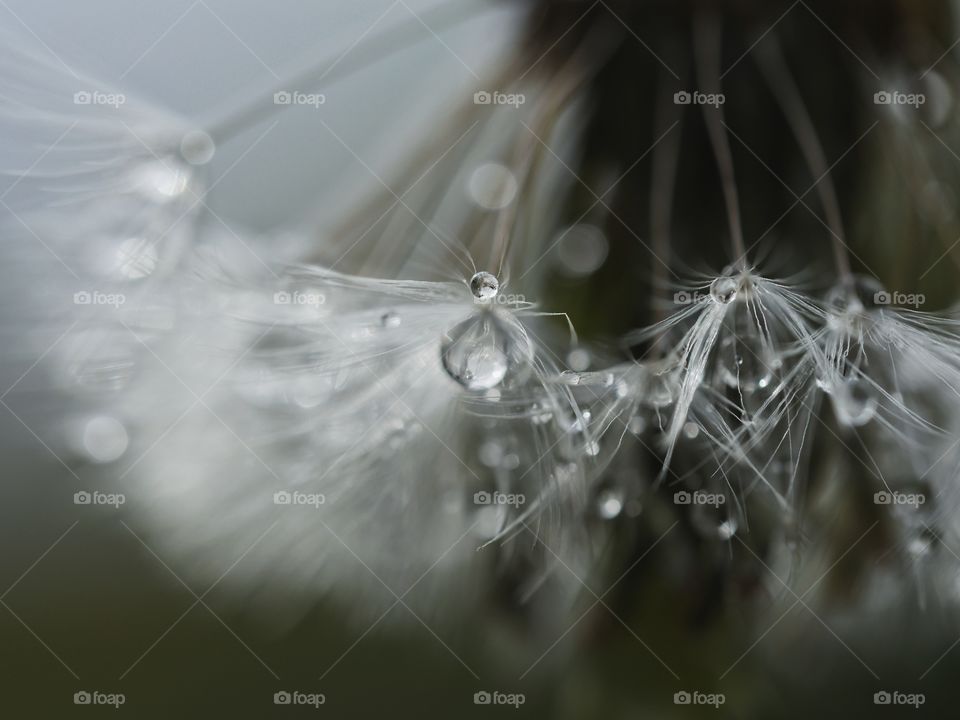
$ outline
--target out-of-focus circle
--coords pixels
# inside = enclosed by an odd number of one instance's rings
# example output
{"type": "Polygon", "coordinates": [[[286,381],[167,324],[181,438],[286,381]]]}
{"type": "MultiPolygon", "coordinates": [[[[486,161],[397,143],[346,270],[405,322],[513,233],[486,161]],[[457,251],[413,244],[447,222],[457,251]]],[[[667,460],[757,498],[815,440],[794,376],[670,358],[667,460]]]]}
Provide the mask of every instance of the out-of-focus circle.
{"type": "Polygon", "coordinates": [[[108,416],[97,416],[87,420],[82,433],[82,446],[89,459],[96,463],[110,463],[123,455],[127,448],[129,440],[126,428],[115,418],[108,416]]]}
{"type": "Polygon", "coordinates": [[[214,142],[210,135],[201,130],[194,130],[186,133],[181,141],[180,150],[182,156],[186,161],[192,165],[198,166],[207,164],[213,157],[215,153],[216,147],[214,142]]]}
{"type": "Polygon", "coordinates": [[[517,180],[512,172],[506,167],[498,163],[486,163],[476,168],[469,179],[468,186],[469,195],[476,204],[486,209],[495,210],[507,207],[515,198],[518,188],[517,180]]]}
{"type": "Polygon", "coordinates": [[[583,277],[591,274],[600,268],[606,260],[609,248],[607,239],[602,231],[594,225],[583,223],[569,227],[561,233],[557,246],[557,257],[561,272],[571,277],[583,277]]]}

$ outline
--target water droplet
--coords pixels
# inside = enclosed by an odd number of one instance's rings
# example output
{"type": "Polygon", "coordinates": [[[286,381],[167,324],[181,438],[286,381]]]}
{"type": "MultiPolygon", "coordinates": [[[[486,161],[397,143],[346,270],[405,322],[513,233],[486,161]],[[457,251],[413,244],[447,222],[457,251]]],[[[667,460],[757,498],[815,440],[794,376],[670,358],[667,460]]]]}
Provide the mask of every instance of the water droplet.
{"type": "Polygon", "coordinates": [[[699,435],[700,431],[700,427],[695,423],[691,422],[686,422],[683,427],[683,432],[685,436],[689,439],[695,439],[699,435]]]}
{"type": "Polygon", "coordinates": [[[747,330],[737,334],[728,334],[720,340],[717,357],[720,380],[729,387],[736,388],[745,393],[752,393],[759,389],[768,388],[773,382],[777,372],[782,366],[782,360],[760,333],[753,330],[747,330]]]}
{"type": "Polygon", "coordinates": [[[107,416],[98,416],[89,420],[85,425],[82,436],[82,442],[83,448],[91,461],[95,463],[109,463],[121,457],[127,449],[128,443],[128,435],[124,425],[114,418],[107,416]]]}
{"type": "Polygon", "coordinates": [[[567,360],[568,367],[574,371],[580,372],[585,371],[589,368],[591,360],[589,351],[582,348],[577,348],[572,350],[568,353],[567,360]]]}
{"type": "Polygon", "coordinates": [[[522,328],[512,317],[499,315],[494,312],[483,311],[458,324],[444,337],[441,346],[441,357],[444,368],[450,377],[470,391],[486,391],[505,383],[509,385],[523,380],[530,369],[532,360],[532,348],[522,328]]]}
{"type": "Polygon", "coordinates": [[[604,490],[598,495],[597,502],[597,511],[601,518],[606,519],[612,519],[618,516],[621,512],[623,508],[623,492],[616,489],[610,488],[604,490]]]}
{"type": "Polygon", "coordinates": [[[640,435],[644,432],[646,425],[645,419],[638,415],[631,418],[628,423],[628,428],[631,433],[635,435],[640,435]]]}
{"type": "Polygon", "coordinates": [[[858,377],[849,377],[840,382],[832,396],[838,420],[845,425],[856,427],[863,426],[875,416],[877,408],[877,401],[875,391],[866,379],[858,377]]]}
{"type": "Polygon", "coordinates": [[[492,274],[486,271],[482,271],[477,273],[471,278],[470,283],[471,292],[477,300],[484,301],[491,300],[497,296],[499,289],[499,280],[492,274]]]}
{"type": "Polygon", "coordinates": [[[381,326],[385,328],[398,328],[401,324],[401,316],[396,312],[391,310],[383,314],[380,319],[381,326]]]}
{"type": "Polygon", "coordinates": [[[734,278],[727,276],[722,276],[717,278],[711,283],[710,292],[714,301],[720,304],[728,304],[732,302],[736,299],[738,290],[738,283],[734,278]]]}

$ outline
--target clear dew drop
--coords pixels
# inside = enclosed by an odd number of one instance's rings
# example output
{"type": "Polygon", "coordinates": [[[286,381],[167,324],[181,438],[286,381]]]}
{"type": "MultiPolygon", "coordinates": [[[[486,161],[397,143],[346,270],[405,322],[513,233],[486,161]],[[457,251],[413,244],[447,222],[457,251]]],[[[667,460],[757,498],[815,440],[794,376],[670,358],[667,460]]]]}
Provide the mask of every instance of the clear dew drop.
{"type": "Polygon", "coordinates": [[[531,369],[532,349],[523,331],[512,318],[499,316],[492,312],[481,312],[456,325],[444,338],[441,345],[441,357],[444,368],[449,376],[465,388],[472,391],[488,391],[505,384],[509,385],[522,380],[531,369]]]}
{"type": "Polygon", "coordinates": [[[835,410],[839,421],[848,426],[857,427],[865,425],[872,420],[876,413],[877,407],[877,398],[874,390],[864,378],[852,377],[843,380],[836,388],[832,396],[835,410]]]}
{"type": "Polygon", "coordinates": [[[700,431],[700,427],[696,423],[692,422],[686,422],[683,427],[683,433],[686,438],[691,439],[695,439],[699,435],[700,431]]]}
{"type": "Polygon", "coordinates": [[[607,520],[611,520],[620,515],[624,506],[624,497],[622,491],[612,488],[607,488],[599,493],[597,500],[597,512],[600,517],[607,520]]]}
{"type": "Polygon", "coordinates": [[[470,281],[470,289],[475,299],[481,301],[488,301],[494,299],[497,295],[499,291],[499,280],[492,274],[485,271],[475,273],[470,281]]]}
{"type": "Polygon", "coordinates": [[[719,376],[721,381],[729,387],[750,393],[770,387],[774,382],[777,372],[782,366],[782,361],[775,351],[767,344],[756,331],[738,336],[731,334],[720,339],[718,350],[719,376]]]}
{"type": "Polygon", "coordinates": [[[727,276],[722,276],[717,278],[711,283],[710,290],[711,296],[716,303],[723,304],[729,304],[737,298],[738,284],[734,278],[727,276]]]}

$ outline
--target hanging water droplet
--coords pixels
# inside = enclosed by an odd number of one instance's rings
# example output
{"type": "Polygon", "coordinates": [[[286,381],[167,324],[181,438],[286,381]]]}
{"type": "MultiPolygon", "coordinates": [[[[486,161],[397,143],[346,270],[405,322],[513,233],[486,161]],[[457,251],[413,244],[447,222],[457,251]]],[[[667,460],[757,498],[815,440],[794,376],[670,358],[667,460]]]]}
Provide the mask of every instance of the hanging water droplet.
{"type": "Polygon", "coordinates": [[[683,427],[683,432],[685,436],[689,439],[694,439],[698,436],[700,431],[700,427],[696,423],[692,422],[686,422],[683,427]]]}
{"type": "Polygon", "coordinates": [[[600,517],[608,520],[617,517],[621,512],[623,508],[623,491],[613,488],[608,488],[601,491],[597,498],[597,511],[600,517]]]}
{"type": "Polygon", "coordinates": [[[511,317],[485,311],[469,318],[453,328],[444,338],[441,347],[441,357],[444,368],[451,377],[470,391],[486,391],[505,383],[509,385],[522,381],[530,370],[532,359],[532,348],[521,326],[511,317]]]}
{"type": "Polygon", "coordinates": [[[575,348],[568,353],[567,360],[568,367],[573,371],[580,372],[586,371],[589,367],[591,362],[590,353],[586,349],[580,348],[575,348]]]}
{"type": "Polygon", "coordinates": [[[720,304],[728,304],[732,302],[736,299],[738,290],[738,283],[734,278],[727,276],[722,276],[717,278],[711,283],[710,292],[714,301],[720,304]]]}
{"type": "Polygon", "coordinates": [[[492,274],[485,271],[475,273],[470,281],[471,292],[477,300],[484,301],[492,300],[498,294],[499,288],[499,280],[492,274]]]}
{"type": "Polygon", "coordinates": [[[628,428],[631,433],[635,435],[641,435],[644,431],[646,427],[646,423],[645,419],[638,415],[636,415],[629,420],[628,424],[628,428]]]}
{"type": "Polygon", "coordinates": [[[856,427],[863,426],[875,416],[877,408],[877,401],[874,389],[865,379],[856,376],[847,378],[840,382],[832,396],[835,410],[839,421],[846,425],[856,427]]]}
{"type": "Polygon", "coordinates": [[[720,340],[717,358],[720,380],[729,387],[736,388],[745,393],[752,393],[759,389],[765,389],[773,383],[777,372],[782,365],[782,361],[774,349],[766,342],[761,334],[755,331],[746,331],[739,335],[733,334],[727,335],[720,340]]]}

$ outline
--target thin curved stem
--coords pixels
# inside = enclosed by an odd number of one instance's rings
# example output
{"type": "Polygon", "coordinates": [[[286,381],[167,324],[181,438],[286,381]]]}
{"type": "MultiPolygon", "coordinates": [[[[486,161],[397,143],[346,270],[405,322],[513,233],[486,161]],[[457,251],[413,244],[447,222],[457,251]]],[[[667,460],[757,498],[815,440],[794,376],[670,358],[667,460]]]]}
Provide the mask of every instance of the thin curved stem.
{"type": "MultiPolygon", "coordinates": [[[[721,104],[714,106],[703,104],[702,110],[720,175],[727,213],[735,262],[742,269],[746,269],[746,249],[744,243],[737,188],[729,140],[724,130],[724,116],[721,104]]],[[[694,24],[695,51],[698,79],[705,92],[720,94],[721,21],[713,11],[704,11],[697,14],[694,24]]]]}
{"type": "Polygon", "coordinates": [[[832,244],[836,268],[842,280],[847,283],[852,275],[844,233],[842,217],[836,191],[823,150],[811,118],[795,80],[786,62],[776,35],[772,33],[770,38],[759,46],[762,60],[758,64],[771,90],[778,102],[795,136],[815,181],[818,194],[826,214],[832,238],[832,244]]]}

